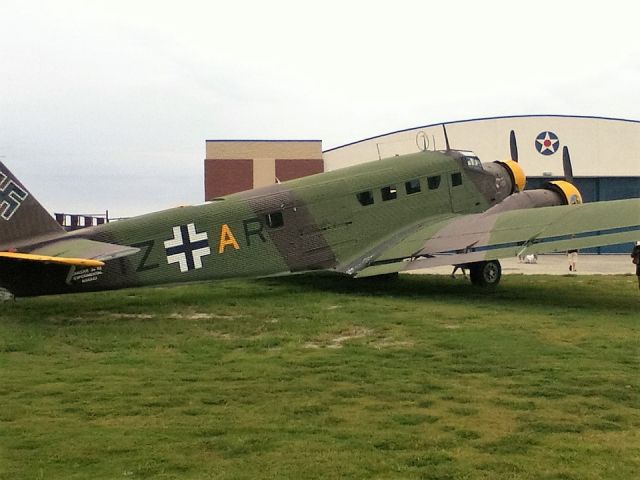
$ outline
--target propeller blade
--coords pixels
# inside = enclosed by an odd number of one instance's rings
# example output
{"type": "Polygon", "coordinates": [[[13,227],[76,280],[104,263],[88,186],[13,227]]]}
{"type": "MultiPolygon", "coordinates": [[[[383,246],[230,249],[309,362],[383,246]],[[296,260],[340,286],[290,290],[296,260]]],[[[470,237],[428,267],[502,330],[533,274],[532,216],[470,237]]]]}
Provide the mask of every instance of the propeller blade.
{"type": "Polygon", "coordinates": [[[564,178],[567,182],[572,183],[574,182],[572,167],[569,152],[567,146],[563,146],[563,162],[564,178]]]}
{"type": "Polygon", "coordinates": [[[510,130],[510,146],[511,158],[513,161],[518,162],[518,153],[516,137],[514,130],[510,130]]]}

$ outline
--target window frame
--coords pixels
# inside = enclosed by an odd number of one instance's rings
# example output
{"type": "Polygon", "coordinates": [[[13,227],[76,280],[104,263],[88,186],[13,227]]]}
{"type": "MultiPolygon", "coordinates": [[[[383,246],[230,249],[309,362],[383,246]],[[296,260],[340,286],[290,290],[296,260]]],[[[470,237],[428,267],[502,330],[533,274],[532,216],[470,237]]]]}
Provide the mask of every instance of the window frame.
{"type": "Polygon", "coordinates": [[[421,191],[421,183],[419,178],[409,180],[405,182],[405,192],[407,195],[411,195],[422,192],[421,191]]]}
{"type": "Polygon", "coordinates": [[[364,190],[366,191],[362,191],[355,194],[356,198],[360,204],[362,207],[372,205],[375,203],[374,195],[372,190],[364,190]]]}
{"type": "Polygon", "coordinates": [[[394,200],[398,198],[398,193],[397,189],[395,185],[388,185],[380,188],[381,197],[383,202],[388,201],[394,200]]]}
{"type": "Polygon", "coordinates": [[[462,177],[462,173],[460,172],[453,172],[455,173],[451,173],[451,183],[452,187],[462,186],[463,182],[462,177]]]}
{"type": "Polygon", "coordinates": [[[441,184],[441,180],[442,176],[440,175],[433,175],[427,177],[427,182],[428,190],[438,190],[441,184]]]}
{"type": "Polygon", "coordinates": [[[280,228],[284,226],[284,217],[282,211],[273,211],[265,214],[265,223],[267,227],[271,229],[275,229],[280,228]],[[274,217],[279,220],[275,221],[274,222],[274,217]]]}

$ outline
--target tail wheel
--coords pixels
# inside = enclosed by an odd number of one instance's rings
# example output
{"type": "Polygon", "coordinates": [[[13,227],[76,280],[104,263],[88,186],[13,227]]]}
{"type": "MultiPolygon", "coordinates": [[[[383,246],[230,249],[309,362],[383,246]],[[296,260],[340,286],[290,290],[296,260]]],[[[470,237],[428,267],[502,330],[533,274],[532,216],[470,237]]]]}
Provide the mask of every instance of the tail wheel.
{"type": "Polygon", "coordinates": [[[491,261],[476,262],[470,265],[470,277],[472,284],[484,287],[492,287],[499,284],[501,277],[501,266],[498,260],[493,260],[491,261]]]}

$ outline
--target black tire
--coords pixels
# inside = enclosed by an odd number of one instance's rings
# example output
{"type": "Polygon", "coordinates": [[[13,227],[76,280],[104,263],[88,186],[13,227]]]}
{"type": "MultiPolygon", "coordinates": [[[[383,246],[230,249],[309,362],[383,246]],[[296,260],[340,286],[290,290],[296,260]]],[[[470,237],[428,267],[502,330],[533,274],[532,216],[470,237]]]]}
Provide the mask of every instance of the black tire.
{"type": "Polygon", "coordinates": [[[490,261],[476,262],[471,264],[470,269],[470,278],[473,285],[484,287],[494,287],[499,284],[501,277],[501,266],[498,260],[494,260],[490,261]]]}

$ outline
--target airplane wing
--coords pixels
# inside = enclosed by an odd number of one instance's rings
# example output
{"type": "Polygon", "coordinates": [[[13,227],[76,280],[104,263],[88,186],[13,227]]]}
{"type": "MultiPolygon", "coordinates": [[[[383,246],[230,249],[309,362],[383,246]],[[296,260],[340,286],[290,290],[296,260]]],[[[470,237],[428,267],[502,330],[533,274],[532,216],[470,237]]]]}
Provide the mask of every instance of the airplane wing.
{"type": "Polygon", "coordinates": [[[408,231],[402,232],[371,248],[349,264],[341,266],[340,270],[356,277],[363,277],[436,266],[468,263],[516,256],[520,254],[549,253],[640,240],[640,199],[632,199],[573,205],[548,207],[466,215],[460,215],[423,222],[408,231]]]}
{"type": "Polygon", "coordinates": [[[87,267],[103,266],[105,261],[133,254],[139,251],[138,248],[90,240],[82,238],[73,237],[61,239],[33,249],[27,252],[18,252],[10,251],[0,252],[0,258],[4,258],[17,261],[38,262],[87,267]]]}

